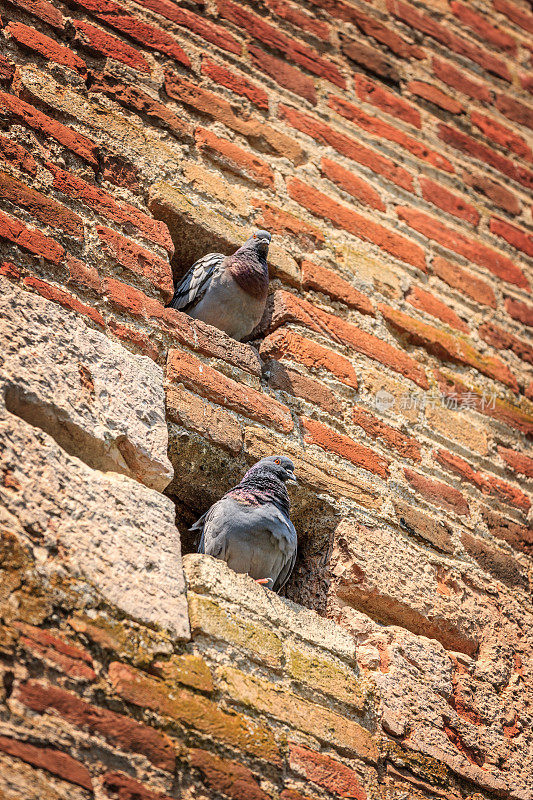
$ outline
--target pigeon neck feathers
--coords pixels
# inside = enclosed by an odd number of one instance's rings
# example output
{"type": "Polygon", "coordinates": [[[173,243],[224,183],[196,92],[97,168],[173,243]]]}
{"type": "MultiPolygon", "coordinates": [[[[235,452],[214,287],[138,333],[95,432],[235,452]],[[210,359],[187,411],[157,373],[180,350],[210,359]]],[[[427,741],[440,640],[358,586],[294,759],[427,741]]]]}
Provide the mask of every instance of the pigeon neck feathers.
{"type": "Polygon", "coordinates": [[[257,252],[254,246],[247,243],[233,254],[225,259],[225,267],[230,273],[235,281],[243,291],[255,298],[266,298],[269,283],[267,262],[265,257],[261,254],[257,252]]]}
{"type": "Polygon", "coordinates": [[[289,496],[284,482],[274,475],[267,472],[260,472],[256,470],[250,470],[236,487],[228,492],[226,496],[230,496],[239,501],[252,505],[262,505],[268,503],[272,503],[289,519],[290,505],[289,496]]]}

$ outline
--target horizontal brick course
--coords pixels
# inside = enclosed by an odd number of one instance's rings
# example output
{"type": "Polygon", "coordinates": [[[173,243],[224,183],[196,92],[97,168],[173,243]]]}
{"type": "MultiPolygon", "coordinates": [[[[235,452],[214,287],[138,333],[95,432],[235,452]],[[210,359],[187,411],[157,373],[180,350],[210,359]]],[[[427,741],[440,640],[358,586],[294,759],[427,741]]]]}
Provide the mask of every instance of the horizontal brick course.
{"type": "Polygon", "coordinates": [[[405,434],[384,422],[370,412],[358,405],[354,405],[351,413],[354,424],[362,428],[371,438],[380,440],[389,448],[393,449],[403,456],[416,461],[421,461],[421,450],[420,445],[414,437],[405,434]]]}
{"type": "Polygon", "coordinates": [[[341,457],[366,470],[374,473],[385,479],[389,473],[390,461],[369,448],[356,442],[349,437],[322,423],[303,416],[300,420],[304,432],[303,437],[305,442],[316,445],[324,450],[332,452],[341,457]]]}
{"type": "Polygon", "coordinates": [[[115,36],[85,21],[73,19],[71,22],[76,31],[74,42],[79,46],[89,52],[118,60],[130,67],[146,73],[150,72],[150,67],[145,57],[136,49],[115,36]]]}
{"type": "Polygon", "coordinates": [[[173,294],[173,280],[171,268],[169,263],[145,248],[142,247],[111,229],[97,224],[96,228],[103,251],[125,269],[145,279],[160,291],[165,301],[169,301],[173,294]]]}
{"type": "Polygon", "coordinates": [[[202,60],[201,72],[209,77],[213,81],[229,89],[233,92],[246,98],[263,110],[268,110],[269,105],[267,92],[259,86],[243,76],[208,58],[202,60]]]}
{"type": "Polygon", "coordinates": [[[181,8],[168,0],[138,0],[139,4],[166,18],[177,25],[184,28],[217,46],[231,53],[238,55],[242,53],[242,43],[221,26],[213,23],[185,8],[181,8]]]}
{"type": "Polygon", "coordinates": [[[23,182],[0,170],[0,197],[8,200],[12,203],[26,209],[30,214],[41,222],[53,228],[58,228],[70,235],[79,239],[83,239],[84,235],[83,221],[81,217],[57,201],[27,186],[23,182]]]}
{"type": "Polygon", "coordinates": [[[426,477],[410,469],[406,468],[404,471],[406,478],[413,489],[424,497],[428,502],[432,504],[456,513],[461,516],[469,516],[470,513],[467,500],[460,492],[447,484],[426,477]]]}
{"type": "Polygon", "coordinates": [[[464,333],[468,333],[468,327],[464,321],[456,314],[454,310],[447,305],[441,300],[429,292],[415,285],[406,296],[406,300],[414,307],[440,320],[446,324],[464,333]]]}
{"type": "Polygon", "coordinates": [[[290,744],[290,761],[291,767],[305,776],[306,780],[315,784],[329,792],[333,792],[337,796],[351,800],[367,800],[367,795],[361,783],[360,775],[355,771],[339,761],[321,753],[296,744],[290,744]]]}
{"type": "Polygon", "coordinates": [[[43,769],[65,781],[79,786],[91,792],[93,788],[90,774],[86,767],[66,753],[54,748],[37,746],[21,740],[5,736],[0,736],[0,751],[14,758],[19,759],[38,768],[43,769]]]}
{"type": "Polygon", "coordinates": [[[85,62],[67,47],[60,44],[53,39],[37,30],[29,27],[21,23],[12,21],[5,29],[6,33],[20,45],[33,51],[45,58],[55,62],[78,72],[84,77],[87,72],[87,68],[85,62]]]}
{"type": "Polygon", "coordinates": [[[476,208],[462,197],[451,191],[427,177],[421,176],[419,180],[424,199],[446,212],[475,226],[479,224],[480,214],[476,208]]]}
{"type": "Polygon", "coordinates": [[[265,161],[257,156],[248,152],[232,142],[217,136],[212,132],[203,128],[197,128],[195,132],[195,139],[197,146],[202,152],[215,157],[222,165],[239,174],[244,175],[260,185],[269,188],[274,186],[274,173],[265,161]]]}
{"type": "Polygon", "coordinates": [[[304,289],[314,289],[331,297],[364,314],[375,316],[373,305],[368,297],[354,288],[348,281],[342,278],[335,272],[306,259],[301,263],[302,277],[302,285],[304,289]]]}
{"type": "Polygon", "coordinates": [[[475,301],[496,309],[497,304],[496,297],[492,288],[485,282],[467,270],[440,257],[435,257],[432,263],[432,271],[442,280],[453,288],[458,290],[475,301]]]}

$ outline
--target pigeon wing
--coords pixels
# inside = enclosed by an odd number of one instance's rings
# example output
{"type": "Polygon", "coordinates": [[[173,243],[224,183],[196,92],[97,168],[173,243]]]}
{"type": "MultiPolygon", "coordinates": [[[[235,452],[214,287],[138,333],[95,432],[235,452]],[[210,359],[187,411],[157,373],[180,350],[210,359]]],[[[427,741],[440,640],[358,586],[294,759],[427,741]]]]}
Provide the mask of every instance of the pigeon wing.
{"type": "Polygon", "coordinates": [[[274,592],[279,592],[287,582],[291,575],[295,565],[297,553],[297,550],[295,549],[292,555],[287,560],[284,566],[280,572],[272,587],[274,592]]]}
{"type": "Polygon", "coordinates": [[[204,295],[215,272],[221,265],[225,257],[222,253],[209,253],[196,261],[182,278],[176,286],[173,298],[169,306],[182,311],[186,311],[198,303],[204,295]]]}

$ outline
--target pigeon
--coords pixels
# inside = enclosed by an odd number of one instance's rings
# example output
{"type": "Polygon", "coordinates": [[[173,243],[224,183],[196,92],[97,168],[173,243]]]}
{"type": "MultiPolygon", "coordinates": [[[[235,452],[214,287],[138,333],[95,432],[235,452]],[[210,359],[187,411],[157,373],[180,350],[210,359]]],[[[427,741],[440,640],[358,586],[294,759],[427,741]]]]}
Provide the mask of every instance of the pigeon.
{"type": "Polygon", "coordinates": [[[209,253],[196,261],[175,287],[174,295],[169,307],[175,308],[226,332],[229,336],[239,341],[248,336],[260,321],[265,308],[269,283],[268,268],[266,259],[271,238],[271,233],[259,229],[236,252],[229,256],[219,253],[209,253]]]}
{"type": "Polygon", "coordinates": [[[218,501],[192,526],[191,531],[202,532],[198,552],[225,561],[236,573],[245,573],[274,591],[279,592],[290,577],[295,564],[297,549],[297,533],[289,517],[290,503],[285,481],[296,481],[293,462],[285,456],[270,456],[260,460],[248,470],[239,484],[230,490],[218,501]]]}

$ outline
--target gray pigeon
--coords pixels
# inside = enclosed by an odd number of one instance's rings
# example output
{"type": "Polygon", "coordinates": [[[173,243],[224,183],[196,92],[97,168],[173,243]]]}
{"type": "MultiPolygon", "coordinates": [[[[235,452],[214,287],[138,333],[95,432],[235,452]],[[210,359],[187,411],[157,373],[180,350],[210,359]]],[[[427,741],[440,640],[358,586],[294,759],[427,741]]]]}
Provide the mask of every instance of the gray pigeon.
{"type": "Polygon", "coordinates": [[[218,501],[192,526],[191,531],[202,531],[198,551],[224,561],[237,573],[245,573],[277,592],[282,588],[292,573],[296,558],[297,546],[297,533],[289,517],[290,503],[285,481],[296,481],[293,462],[285,456],[269,456],[256,463],[245,475],[239,484],[230,490],[218,501]]]}
{"type": "Polygon", "coordinates": [[[175,287],[175,292],[169,307],[186,312],[192,317],[203,321],[226,332],[230,336],[239,341],[246,337],[259,323],[265,308],[269,282],[267,263],[266,259],[271,238],[271,234],[263,230],[258,230],[233,255],[225,256],[220,253],[210,253],[196,261],[175,287]]]}

